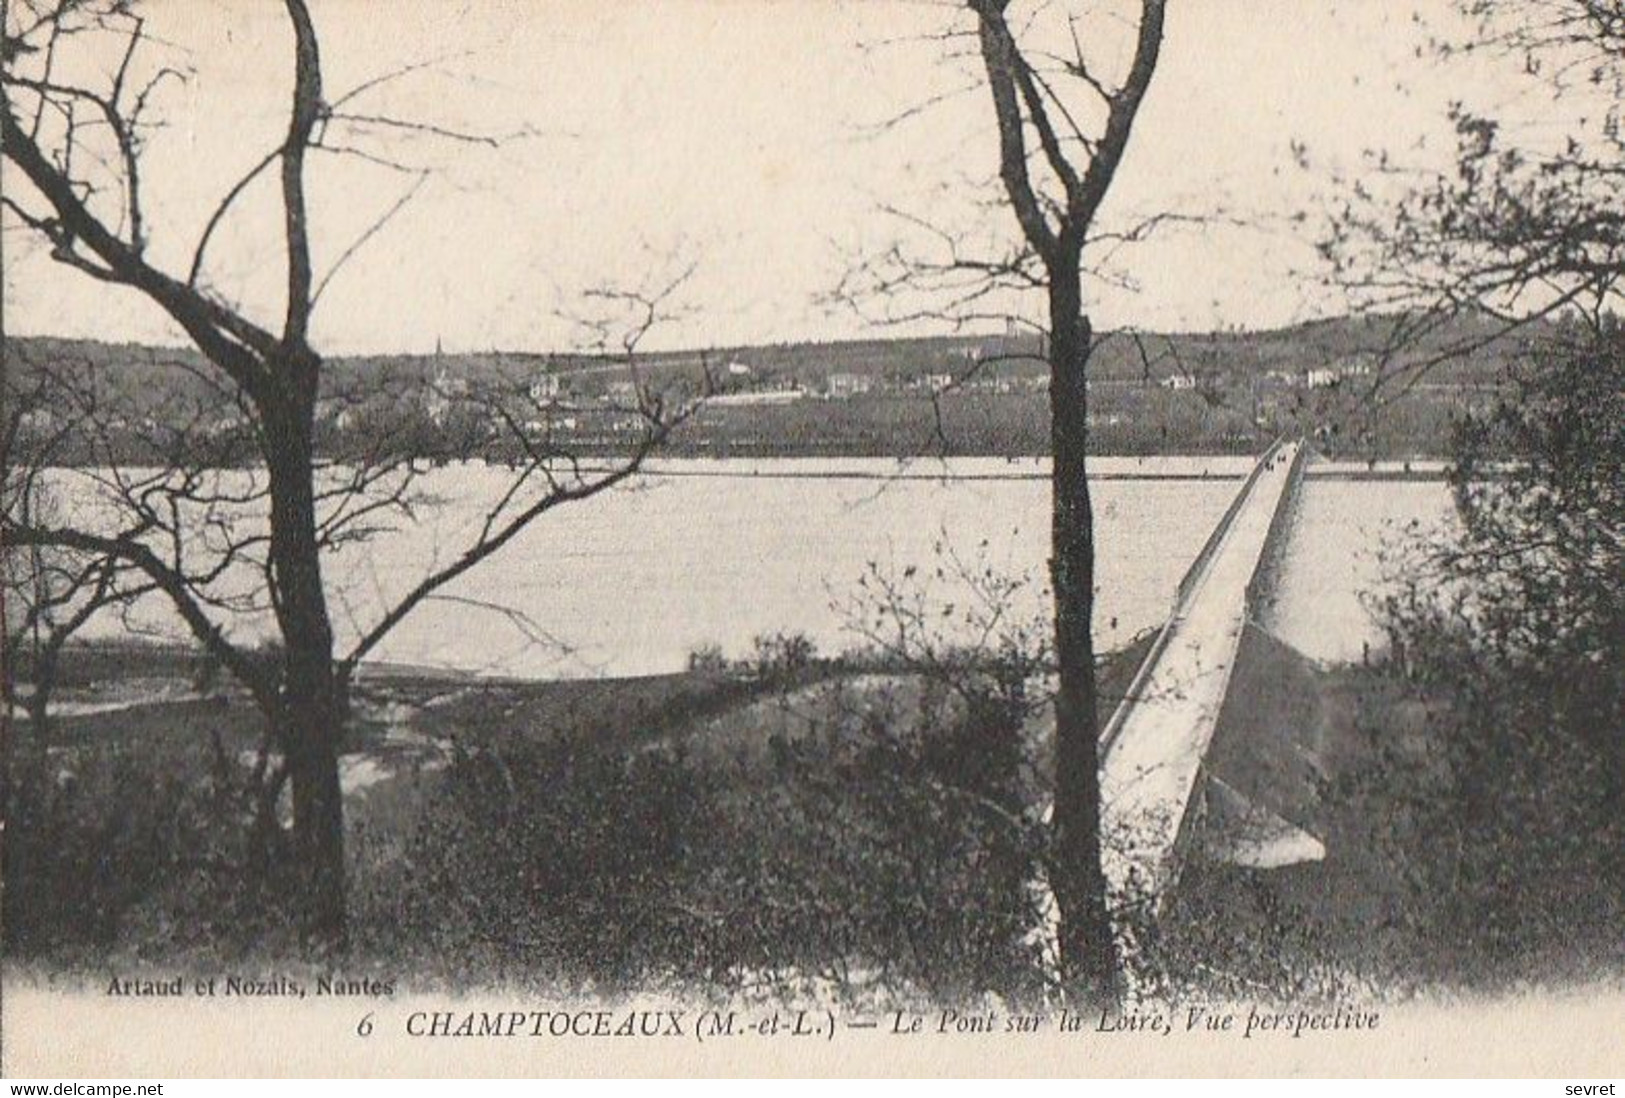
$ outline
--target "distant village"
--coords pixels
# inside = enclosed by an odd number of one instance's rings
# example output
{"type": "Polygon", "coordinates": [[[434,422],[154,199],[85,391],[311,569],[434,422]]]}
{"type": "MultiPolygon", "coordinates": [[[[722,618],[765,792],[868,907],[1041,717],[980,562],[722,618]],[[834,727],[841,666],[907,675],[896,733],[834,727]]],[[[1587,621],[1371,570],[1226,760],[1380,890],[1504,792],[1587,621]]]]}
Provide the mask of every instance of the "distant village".
{"type": "MultiPolygon", "coordinates": [[[[966,452],[1016,455],[1043,451],[1050,375],[1032,343],[992,339],[955,347],[922,347],[906,358],[887,346],[868,356],[844,348],[832,359],[765,349],[761,355],[656,355],[639,364],[564,362],[503,355],[436,356],[422,384],[399,393],[391,414],[398,419],[421,417],[423,433],[470,437],[489,418],[493,379],[500,379],[511,418],[527,432],[585,450],[623,448],[649,428],[648,409],[674,392],[704,399],[693,418],[668,444],[675,453],[750,454],[884,454],[918,449],[933,431],[942,443],[945,421],[957,428],[946,441],[966,452]]],[[[1375,365],[1367,355],[1317,365],[1250,372],[1211,363],[1181,370],[1169,360],[1125,370],[1123,360],[1107,361],[1091,380],[1090,424],[1118,448],[1135,453],[1154,449],[1246,451],[1310,414],[1341,388],[1370,378],[1375,365]]],[[[374,430],[379,409],[376,389],[372,399],[358,402],[338,393],[324,400],[320,415],[334,436],[374,430]]]]}
{"type": "MultiPolygon", "coordinates": [[[[488,351],[334,358],[316,409],[319,446],[333,457],[371,453],[383,444],[439,461],[470,457],[511,460],[509,441],[525,434],[564,452],[619,452],[644,440],[655,408],[699,401],[694,412],[664,445],[675,454],[907,456],[927,450],[1020,457],[1047,452],[1048,369],[1041,337],[1012,329],[997,335],[786,344],[708,352],[657,352],[629,361],[602,357],[488,351]]],[[[1090,421],[1095,449],[1112,453],[1251,452],[1283,431],[1311,434],[1330,450],[1342,446],[1391,456],[1438,452],[1453,415],[1495,393],[1500,371],[1495,357],[1430,378],[1378,421],[1353,424],[1363,395],[1385,364],[1348,333],[1346,320],[1304,330],[1248,334],[1128,335],[1102,340],[1090,363],[1090,421]]],[[[177,350],[23,338],[11,341],[23,364],[81,368],[109,393],[98,399],[103,455],[137,460],[175,434],[178,423],[228,463],[250,452],[250,423],[197,384],[198,369],[177,350]]],[[[72,413],[58,398],[22,412],[20,430],[47,435],[72,413]]]]}

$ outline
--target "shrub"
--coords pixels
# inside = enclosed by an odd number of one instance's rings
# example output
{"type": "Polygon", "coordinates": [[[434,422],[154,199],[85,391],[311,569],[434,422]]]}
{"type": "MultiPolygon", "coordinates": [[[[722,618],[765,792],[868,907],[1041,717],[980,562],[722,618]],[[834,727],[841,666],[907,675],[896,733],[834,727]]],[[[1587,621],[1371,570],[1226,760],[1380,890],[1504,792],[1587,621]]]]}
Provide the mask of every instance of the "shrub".
{"type": "Polygon", "coordinates": [[[121,949],[169,951],[239,949],[286,929],[281,912],[269,901],[271,881],[246,874],[248,814],[238,791],[216,771],[211,778],[206,752],[176,741],[199,732],[191,719],[205,714],[200,706],[185,716],[175,710],[181,725],[176,736],[76,744],[53,751],[47,759],[17,772],[6,833],[4,875],[6,890],[5,947],[11,957],[90,957],[121,949]]]}
{"type": "Polygon", "coordinates": [[[1019,725],[986,723],[988,711],[969,708],[958,695],[901,678],[878,692],[837,683],[823,687],[818,726],[798,735],[776,734],[768,752],[702,761],[669,744],[517,741],[461,751],[423,820],[400,893],[363,917],[443,964],[454,981],[495,977],[540,986],[630,990],[686,981],[788,994],[816,981],[824,991],[855,995],[876,987],[951,997],[964,991],[1035,992],[1042,970],[1030,939],[1039,915],[1026,888],[1041,852],[1036,825],[1024,811],[1019,725]]]}
{"type": "Polygon", "coordinates": [[[1043,972],[1036,933],[1042,916],[1029,886],[1043,852],[1043,831],[1026,804],[1021,773],[1026,763],[1018,725],[985,723],[986,715],[920,677],[898,677],[885,687],[829,686],[826,722],[809,734],[776,744],[771,781],[733,796],[731,842],[713,849],[707,891],[718,900],[711,931],[719,970],[811,977],[844,994],[924,995],[949,1002],[983,992],[1027,998],[1042,988],[1043,972]],[[750,881],[748,891],[728,887],[730,881],[750,881]]]}
{"type": "Polygon", "coordinates": [[[752,671],[758,679],[768,682],[783,682],[791,679],[808,669],[813,663],[817,654],[815,643],[803,633],[774,633],[756,636],[753,643],[752,671]]]}
{"type": "Polygon", "coordinates": [[[1462,529],[1453,537],[1409,543],[1394,559],[1403,581],[1382,608],[1394,654],[1386,669],[1402,683],[1422,721],[1413,736],[1372,728],[1370,761],[1338,790],[1344,797],[1378,797],[1389,807],[1377,837],[1411,893],[1406,913],[1420,966],[1484,983],[1585,970],[1599,961],[1625,961],[1617,928],[1625,917],[1625,637],[1625,499],[1625,333],[1611,326],[1525,367],[1513,379],[1513,397],[1458,427],[1452,480],[1462,529]]]}
{"type": "Polygon", "coordinates": [[[706,831],[703,791],[681,755],[662,748],[634,751],[522,741],[459,751],[412,844],[398,919],[406,937],[488,975],[539,983],[564,982],[634,986],[668,974],[691,975],[697,967],[688,918],[678,900],[693,838],[706,831]]]}
{"type": "Polygon", "coordinates": [[[690,652],[687,659],[688,671],[709,674],[719,674],[730,670],[730,665],[720,646],[714,643],[707,643],[697,647],[690,652]]]}

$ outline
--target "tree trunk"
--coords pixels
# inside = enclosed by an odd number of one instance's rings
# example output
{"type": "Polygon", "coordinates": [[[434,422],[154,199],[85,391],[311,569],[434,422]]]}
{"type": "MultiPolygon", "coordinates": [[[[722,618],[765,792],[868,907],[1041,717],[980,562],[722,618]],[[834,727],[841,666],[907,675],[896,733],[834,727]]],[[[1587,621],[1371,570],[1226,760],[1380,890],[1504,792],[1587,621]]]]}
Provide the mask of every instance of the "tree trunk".
{"type": "Polygon", "coordinates": [[[1101,822],[1096,679],[1092,624],[1095,555],[1090,487],[1087,475],[1087,365],[1091,349],[1091,330],[1081,311],[1081,286],[1076,263],[1053,270],[1050,284],[1052,463],[1053,509],[1051,575],[1055,605],[1056,651],[1059,673],[1056,713],[1053,888],[1060,911],[1059,947],[1063,981],[1069,993],[1091,1004],[1107,1007],[1117,1004],[1117,963],[1101,860],[1101,822]]]}
{"type": "Polygon", "coordinates": [[[342,795],[338,775],[338,751],[348,711],[334,671],[332,633],[321,573],[314,500],[311,417],[306,406],[283,423],[267,423],[267,455],[271,492],[271,558],[276,589],[276,612],[284,646],[282,690],[272,722],[287,764],[293,804],[293,852],[305,936],[314,948],[343,946],[346,932],[345,879],[342,795]]]}
{"type": "Polygon", "coordinates": [[[303,929],[308,942],[315,948],[343,947],[346,936],[345,870],[343,838],[343,804],[337,764],[339,740],[345,721],[328,673],[325,684],[316,676],[293,671],[290,657],[288,688],[283,704],[283,734],[293,805],[293,833],[292,852],[296,865],[303,929]]]}

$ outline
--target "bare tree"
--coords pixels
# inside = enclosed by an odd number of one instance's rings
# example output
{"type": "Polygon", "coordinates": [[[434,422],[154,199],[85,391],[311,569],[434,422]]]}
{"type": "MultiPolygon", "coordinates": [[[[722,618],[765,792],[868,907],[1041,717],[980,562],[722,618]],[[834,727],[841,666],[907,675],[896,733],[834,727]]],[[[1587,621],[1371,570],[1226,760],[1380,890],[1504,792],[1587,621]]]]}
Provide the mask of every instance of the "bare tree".
{"type": "MultiPolygon", "coordinates": [[[[991,99],[997,135],[996,199],[981,204],[988,217],[1014,215],[1018,237],[1013,244],[980,249],[961,232],[894,210],[924,243],[913,248],[899,244],[862,264],[836,293],[847,301],[881,300],[887,321],[1009,322],[1009,299],[1026,294],[1043,297],[1044,321],[1027,326],[1038,334],[1008,356],[1041,359],[1048,365],[1053,509],[1051,572],[1057,665],[1053,886],[1060,911],[1060,952],[1063,981],[1080,998],[1110,1004],[1119,995],[1118,963],[1102,866],[1096,656],[1092,632],[1095,574],[1095,545],[1088,465],[1088,369],[1092,353],[1107,337],[1096,337],[1084,305],[1085,275],[1111,280],[1105,265],[1115,251],[1186,215],[1160,212],[1125,229],[1103,227],[1099,217],[1157,66],[1163,37],[1165,0],[1133,0],[1109,10],[1086,10],[1086,5],[993,0],[962,0],[956,24],[930,36],[950,59],[969,68],[965,85],[912,109],[889,124],[909,119],[962,91],[985,88],[991,99]]],[[[980,358],[970,369],[981,369],[1004,356],[980,358]]]]}
{"type": "MultiPolygon", "coordinates": [[[[294,46],[286,135],[221,196],[181,273],[166,270],[152,257],[143,155],[163,90],[188,75],[178,67],[146,61],[153,47],[143,7],[134,0],[15,0],[5,5],[0,143],[14,179],[4,198],[5,215],[48,245],[52,259],[85,277],[144,294],[187,334],[201,356],[169,364],[188,379],[154,404],[119,408],[96,370],[52,374],[53,412],[71,424],[81,445],[79,476],[98,496],[95,520],[67,511],[52,522],[13,508],[4,515],[4,543],[75,554],[128,574],[166,598],[199,645],[238,679],[264,715],[268,742],[259,759],[270,827],[281,787],[291,786],[290,857],[303,926],[312,945],[341,943],[346,932],[343,806],[337,764],[356,667],[403,618],[554,508],[597,494],[626,479],[689,413],[697,386],[670,395],[648,381],[638,385],[617,460],[583,462],[557,430],[561,401],[497,378],[455,393],[482,427],[460,453],[505,453],[514,473],[462,550],[424,576],[344,651],[337,650],[323,556],[412,516],[421,476],[437,456],[407,435],[383,432],[340,462],[318,450],[328,364],[311,342],[312,315],[327,280],[409,199],[422,173],[390,152],[401,135],[493,144],[496,139],[365,112],[356,99],[407,70],[384,75],[336,97],[324,88],[318,34],[305,0],[284,0],[294,46]],[[210,287],[208,244],[261,177],[275,177],[280,207],[282,309],[274,320],[257,318],[210,287]],[[321,274],[306,196],[310,162],[320,156],[355,158],[414,180],[398,202],[356,240],[334,250],[321,274]],[[119,43],[113,70],[65,62],[77,43],[119,43]],[[260,647],[231,628],[243,614],[268,616],[276,643],[260,647]]],[[[631,359],[643,334],[665,314],[667,286],[628,298],[640,310],[619,341],[623,359],[631,359]]]]}
{"type": "MultiPolygon", "coordinates": [[[[1114,178],[1157,65],[1163,34],[1165,0],[1143,0],[1133,58],[1119,85],[1107,86],[1091,69],[1082,41],[1074,35],[1075,53],[1043,68],[1022,50],[1007,0],[968,0],[977,20],[980,47],[999,130],[1000,178],[1028,246],[1039,256],[1048,290],[1053,515],[1051,564],[1059,679],[1056,703],[1055,892],[1061,912],[1060,943],[1064,979],[1080,994],[1095,1001],[1115,1001],[1118,968],[1101,859],[1101,811],[1093,619],[1095,563],[1093,515],[1088,474],[1087,369],[1093,334],[1082,300],[1083,247],[1114,178]],[[1093,93],[1106,107],[1100,133],[1088,133],[1057,83],[1070,79],[1073,92],[1093,93]],[[1059,189],[1045,194],[1035,187],[1035,165],[1046,171],[1059,189]],[[1032,134],[1043,154],[1036,163],[1027,146],[1032,134]]],[[[1077,31],[1077,19],[1067,13],[1068,29],[1077,31]]]]}
{"type": "MultiPolygon", "coordinates": [[[[0,561],[0,691],[9,709],[20,706],[28,717],[30,755],[43,756],[46,749],[49,701],[54,691],[62,650],[93,616],[111,606],[125,604],[151,589],[144,584],[128,582],[130,570],[115,557],[56,549],[38,544],[10,548],[0,561]],[[23,696],[18,685],[24,659],[30,691],[23,696]]],[[[39,526],[54,521],[60,509],[41,473],[49,467],[50,455],[66,441],[66,429],[40,426],[47,410],[42,400],[50,388],[37,383],[27,391],[13,390],[8,376],[0,402],[0,469],[5,475],[0,484],[0,512],[19,527],[39,526]],[[24,458],[18,450],[31,450],[24,458]]],[[[8,746],[16,746],[17,737],[7,736],[8,746]]]]}
{"type": "Polygon", "coordinates": [[[1448,110],[1457,145],[1447,167],[1420,170],[1385,151],[1373,152],[1359,179],[1347,180],[1321,247],[1336,280],[1363,310],[1385,314],[1368,393],[1378,407],[1402,396],[1440,363],[1460,359],[1511,333],[1533,329],[1541,320],[1563,315],[1598,329],[1603,315],[1619,311],[1625,289],[1625,134],[1620,104],[1625,101],[1625,18],[1615,0],[1456,0],[1458,21],[1427,47],[1441,65],[1469,55],[1499,66],[1512,93],[1491,104],[1456,101],[1448,110]],[[1461,326],[1463,316],[1481,323],[1461,326]]]}

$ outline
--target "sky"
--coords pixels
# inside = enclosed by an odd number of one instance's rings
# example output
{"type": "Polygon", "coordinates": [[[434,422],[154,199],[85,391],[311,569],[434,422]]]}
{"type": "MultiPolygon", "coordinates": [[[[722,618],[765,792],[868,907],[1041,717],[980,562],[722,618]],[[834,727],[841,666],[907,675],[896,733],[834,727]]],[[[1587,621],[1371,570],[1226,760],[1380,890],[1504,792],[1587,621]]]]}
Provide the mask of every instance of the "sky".
{"type": "MultiPolygon", "coordinates": [[[[322,294],[312,333],[324,353],[563,349],[583,341],[580,318],[610,307],[594,289],[653,291],[688,273],[646,346],[687,347],[877,335],[872,315],[828,299],[853,264],[912,232],[887,207],[932,220],[963,241],[1009,240],[1016,226],[1008,211],[973,206],[994,166],[993,116],[986,90],[923,34],[953,14],[952,5],[884,0],[631,0],[610,5],[574,0],[314,0],[328,101],[373,77],[418,66],[351,101],[351,111],[434,126],[444,134],[370,124],[334,136],[423,176],[345,155],[316,156],[310,174],[318,277],[403,198],[397,213],[348,257],[322,294]]],[[[1316,220],[1373,148],[1424,168],[1448,163],[1447,103],[1505,95],[1504,75],[1481,65],[1445,66],[1419,53],[1429,29],[1450,25],[1446,0],[1171,0],[1163,57],[1103,217],[1112,226],[1165,210],[1203,219],[1113,255],[1112,280],[1091,283],[1088,306],[1098,327],[1198,330],[1271,326],[1340,311],[1344,302],[1317,280],[1316,220]]],[[[291,78],[291,35],[277,5],[235,0],[158,0],[147,23],[155,44],[144,64],[186,67],[189,82],[164,84],[152,111],[166,124],[148,135],[142,174],[153,262],[182,273],[213,204],[279,139],[291,78]]],[[[3,264],[7,331],[171,343],[183,340],[162,314],[133,291],[105,287],[57,264],[9,223],[3,264]]],[[[279,316],[275,189],[269,176],[251,187],[209,246],[205,283],[268,324],[279,316]]],[[[1084,24],[1110,56],[1124,26],[1104,0],[1084,24]]],[[[111,56],[88,43],[66,72],[107,71],[111,56]]],[[[23,190],[7,165],[8,194],[23,190]]]]}

